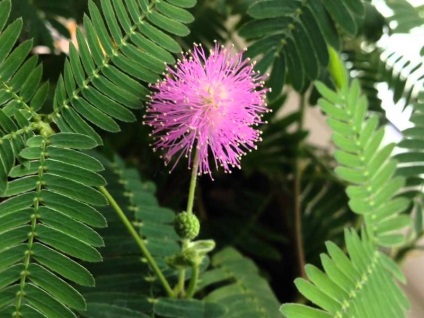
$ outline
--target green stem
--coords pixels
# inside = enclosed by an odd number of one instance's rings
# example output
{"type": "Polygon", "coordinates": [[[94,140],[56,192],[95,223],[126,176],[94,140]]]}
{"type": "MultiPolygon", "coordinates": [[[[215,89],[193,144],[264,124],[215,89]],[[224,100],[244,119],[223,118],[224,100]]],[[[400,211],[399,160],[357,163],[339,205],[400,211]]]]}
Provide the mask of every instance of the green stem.
{"type": "Polygon", "coordinates": [[[187,290],[186,297],[188,299],[192,298],[195,292],[196,287],[197,285],[199,274],[199,266],[200,265],[196,264],[192,266],[192,270],[190,282],[187,290]]]}
{"type": "Polygon", "coordinates": [[[196,183],[198,171],[199,164],[199,160],[198,151],[196,150],[193,160],[192,173],[190,183],[186,212],[188,213],[192,213],[195,193],[196,183]]]}
{"type": "Polygon", "coordinates": [[[168,282],[160,269],[152,256],[148,250],[144,242],[136,231],[127,217],[123,211],[112,196],[104,186],[98,187],[102,193],[103,193],[113,209],[114,209],[129,232],[136,242],[145,258],[155,274],[159,279],[166,291],[169,297],[174,298],[175,296],[168,282]]]}

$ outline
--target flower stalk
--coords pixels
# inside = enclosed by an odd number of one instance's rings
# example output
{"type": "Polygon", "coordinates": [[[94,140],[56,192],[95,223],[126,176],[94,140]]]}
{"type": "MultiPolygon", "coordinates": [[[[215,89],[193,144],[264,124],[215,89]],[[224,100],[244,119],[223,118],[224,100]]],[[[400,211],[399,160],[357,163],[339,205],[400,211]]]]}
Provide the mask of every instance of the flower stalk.
{"type": "Polygon", "coordinates": [[[199,160],[198,151],[196,150],[193,160],[192,172],[190,182],[188,198],[186,212],[191,214],[193,209],[195,192],[196,185],[198,172],[199,166],[199,160]]]}

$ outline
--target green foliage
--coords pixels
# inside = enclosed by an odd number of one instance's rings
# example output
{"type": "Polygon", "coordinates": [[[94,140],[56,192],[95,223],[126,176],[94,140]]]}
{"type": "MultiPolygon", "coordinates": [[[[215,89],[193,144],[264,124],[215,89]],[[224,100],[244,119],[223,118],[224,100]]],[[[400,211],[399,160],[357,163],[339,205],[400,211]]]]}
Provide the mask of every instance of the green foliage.
{"type": "Polygon", "coordinates": [[[305,270],[310,281],[300,278],[296,279],[295,283],[300,292],[309,300],[320,308],[316,308],[299,304],[285,304],[280,308],[283,315],[288,318],[307,317],[322,318],[329,317],[359,317],[363,318],[382,317],[403,317],[409,306],[408,300],[396,284],[394,278],[406,282],[398,266],[388,257],[377,250],[375,244],[365,234],[360,237],[353,231],[345,230],[345,239],[349,258],[345,255],[343,251],[333,243],[327,242],[327,254],[321,254],[321,259],[324,271],[312,265],[306,265],[305,270]]]}
{"type": "MultiPolygon", "coordinates": [[[[411,226],[411,218],[401,213],[412,205],[416,211],[415,234],[408,247],[393,254],[400,258],[422,233],[422,200],[423,96],[415,81],[422,79],[419,66],[392,52],[385,59],[378,49],[369,54],[351,47],[360,47],[362,39],[353,37],[361,33],[371,40],[377,38],[367,33],[371,4],[356,0],[331,1],[327,0],[265,0],[201,1],[195,8],[196,0],[104,0],[98,1],[0,0],[0,317],[40,318],[73,317],[277,317],[279,302],[265,277],[281,292],[273,275],[283,262],[294,268],[286,254],[292,239],[293,217],[300,214],[303,224],[304,251],[309,262],[316,264],[323,244],[326,240],[328,254],[320,254],[323,271],[312,265],[305,267],[309,282],[302,278],[295,281],[299,291],[319,308],[292,304],[284,305],[281,310],[288,317],[402,317],[408,305],[394,278],[404,281],[397,265],[379,249],[397,247],[406,241],[399,231],[411,226]],[[184,198],[184,176],[177,175],[173,184],[144,157],[132,158],[137,167],[129,168],[116,153],[107,133],[115,133],[137,120],[150,93],[149,85],[159,80],[167,65],[177,62],[175,55],[193,39],[210,44],[215,40],[233,39],[240,35],[249,42],[248,56],[259,60],[255,67],[262,72],[270,71],[269,84],[274,91],[269,95],[275,114],[265,116],[271,123],[264,127],[259,150],[243,160],[244,171],[232,179],[216,178],[230,184],[209,193],[221,215],[233,210],[238,213],[220,218],[203,206],[198,192],[201,227],[208,225],[221,247],[232,243],[260,262],[260,267],[230,246],[219,251],[210,258],[204,256],[214,245],[213,241],[182,242],[174,230],[175,211],[158,203],[164,199],[181,211],[173,197],[184,198]],[[331,170],[334,163],[323,151],[305,144],[307,132],[303,125],[305,95],[299,109],[283,117],[279,112],[285,100],[280,94],[285,82],[303,95],[313,80],[328,78],[327,64],[339,90],[333,91],[319,83],[320,106],[327,115],[336,147],[336,176],[331,170]],[[375,116],[368,116],[368,105],[356,79],[348,88],[343,65],[335,51],[346,51],[352,64],[351,75],[358,77],[367,96],[376,97],[376,83],[387,82],[394,92],[394,102],[414,103],[413,127],[405,130],[400,152],[391,160],[392,144],[383,146],[384,133],[375,116]],[[77,45],[71,44],[61,75],[49,83],[32,45],[54,46],[51,28],[66,36],[68,32],[59,21],[69,16],[84,23],[76,32],[77,45]],[[118,209],[105,190],[106,186],[131,223],[128,227],[116,213],[118,209]],[[181,271],[194,258],[201,262],[199,283],[195,287],[197,268],[181,271]],[[174,290],[167,291],[151,263],[155,263],[174,290]],[[92,150],[102,144],[113,156],[112,162],[92,150]],[[140,178],[139,170],[158,177],[157,186],[140,178]],[[341,230],[352,225],[364,227],[360,238],[354,230],[341,230]],[[195,32],[188,40],[182,39],[192,28],[195,32]],[[234,14],[241,17],[235,24],[229,20],[234,14]],[[87,15],[83,15],[77,8],[87,7],[87,15]],[[130,236],[128,229],[134,230],[139,239],[130,236]],[[139,240],[146,246],[148,253],[140,249],[139,240]],[[178,194],[168,197],[168,188],[178,194]],[[348,257],[342,252],[345,244],[348,257]]],[[[396,32],[407,31],[423,22],[402,0],[387,3],[395,10],[392,19],[399,23],[396,32]],[[405,24],[407,14],[413,18],[405,24]]],[[[147,135],[139,136],[135,132],[125,155],[147,144],[147,135]]]]}

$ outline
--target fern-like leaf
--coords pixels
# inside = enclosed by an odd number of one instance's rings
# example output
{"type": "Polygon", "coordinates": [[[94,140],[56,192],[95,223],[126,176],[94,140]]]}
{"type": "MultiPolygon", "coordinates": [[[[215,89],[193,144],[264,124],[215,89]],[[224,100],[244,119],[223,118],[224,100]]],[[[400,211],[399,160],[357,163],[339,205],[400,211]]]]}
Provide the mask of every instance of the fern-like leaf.
{"type": "Polygon", "coordinates": [[[69,282],[87,286],[94,286],[94,280],[90,273],[74,259],[92,262],[101,261],[101,255],[95,248],[103,246],[103,240],[91,227],[105,227],[105,219],[92,207],[106,204],[105,197],[92,186],[105,185],[105,180],[96,172],[102,169],[102,165],[95,159],[82,153],[79,149],[89,149],[97,144],[88,136],[66,133],[49,135],[37,135],[28,139],[24,149],[18,154],[24,161],[10,170],[9,179],[3,196],[8,198],[0,204],[1,241],[0,248],[1,269],[0,304],[0,316],[5,317],[11,316],[30,317],[76,317],[71,309],[84,310],[86,306],[84,298],[69,282]]]}
{"type": "Polygon", "coordinates": [[[165,68],[164,62],[169,63],[176,62],[170,52],[176,53],[181,51],[180,45],[167,33],[183,36],[190,32],[184,24],[192,21],[192,16],[182,7],[193,4],[176,1],[154,1],[140,0],[118,1],[104,0],[101,4],[101,11],[91,0],[88,4],[90,15],[83,18],[87,36],[85,38],[81,31],[77,30],[78,50],[71,44],[69,58],[65,65],[64,73],[59,79],[55,93],[54,104],[54,112],[51,116],[61,131],[82,133],[90,136],[100,145],[102,141],[97,133],[91,128],[92,124],[104,130],[114,132],[120,131],[117,121],[130,122],[136,120],[131,110],[141,107],[141,100],[146,99],[149,92],[140,82],[151,83],[156,81],[165,68]]]}
{"type": "Polygon", "coordinates": [[[361,238],[353,231],[345,230],[345,239],[349,258],[345,255],[341,249],[331,242],[326,243],[328,254],[321,254],[321,260],[324,271],[312,265],[306,265],[305,270],[310,281],[300,278],[296,279],[295,283],[298,289],[306,298],[320,308],[316,308],[300,304],[285,304],[280,308],[283,315],[288,318],[305,318],[358,317],[365,318],[384,317],[393,318],[404,317],[406,311],[409,307],[408,300],[396,283],[394,278],[406,282],[398,266],[386,255],[378,251],[375,243],[364,234],[361,238]]]}
{"type": "Polygon", "coordinates": [[[373,116],[366,120],[368,102],[361,94],[358,80],[354,80],[350,87],[344,87],[336,92],[329,89],[321,83],[317,83],[316,86],[323,97],[319,100],[319,104],[322,109],[329,117],[327,121],[334,132],[332,136],[333,141],[339,149],[335,153],[335,157],[339,164],[335,171],[339,176],[350,184],[345,191],[350,198],[349,205],[352,210],[364,217],[366,228],[371,239],[386,247],[404,243],[404,236],[398,231],[412,223],[409,216],[400,214],[409,206],[409,199],[402,197],[396,197],[397,192],[405,185],[405,180],[399,176],[394,176],[396,169],[396,162],[389,158],[395,144],[390,144],[383,147],[382,142],[384,135],[384,128],[378,128],[378,118],[373,116]]]}
{"type": "Polygon", "coordinates": [[[257,69],[263,72],[272,66],[269,84],[273,91],[272,96],[279,94],[287,76],[290,83],[297,91],[304,91],[311,80],[315,80],[330,61],[326,44],[328,42],[335,47],[339,47],[339,41],[337,32],[330,18],[329,14],[348,32],[354,35],[357,31],[357,19],[363,17],[364,11],[362,2],[357,0],[346,0],[336,4],[332,1],[288,1],[265,0],[256,2],[249,8],[248,12],[254,19],[244,25],[240,30],[240,35],[253,42],[246,53],[253,58],[263,53],[260,61],[257,65],[257,69]]]}

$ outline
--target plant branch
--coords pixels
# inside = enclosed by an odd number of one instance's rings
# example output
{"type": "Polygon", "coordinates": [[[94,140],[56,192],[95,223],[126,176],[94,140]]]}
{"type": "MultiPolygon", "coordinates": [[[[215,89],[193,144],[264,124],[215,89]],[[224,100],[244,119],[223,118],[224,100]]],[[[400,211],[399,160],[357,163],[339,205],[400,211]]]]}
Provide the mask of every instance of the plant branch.
{"type": "MultiPolygon", "coordinates": [[[[294,165],[294,215],[295,237],[296,251],[299,269],[301,277],[306,277],[305,270],[305,259],[303,243],[302,224],[301,194],[301,162],[300,158],[302,146],[302,140],[297,144],[297,148],[296,155],[294,165]]],[[[300,116],[298,128],[299,133],[303,128],[304,115],[305,107],[305,96],[301,94],[300,103],[300,116]]]]}
{"type": "Polygon", "coordinates": [[[109,203],[118,215],[125,226],[139,247],[143,255],[146,259],[153,271],[159,279],[166,291],[169,297],[173,298],[175,297],[174,293],[165,277],[152,256],[148,250],[144,242],[132,225],[128,218],[115,200],[105,187],[99,187],[100,191],[104,194],[109,203]]]}

